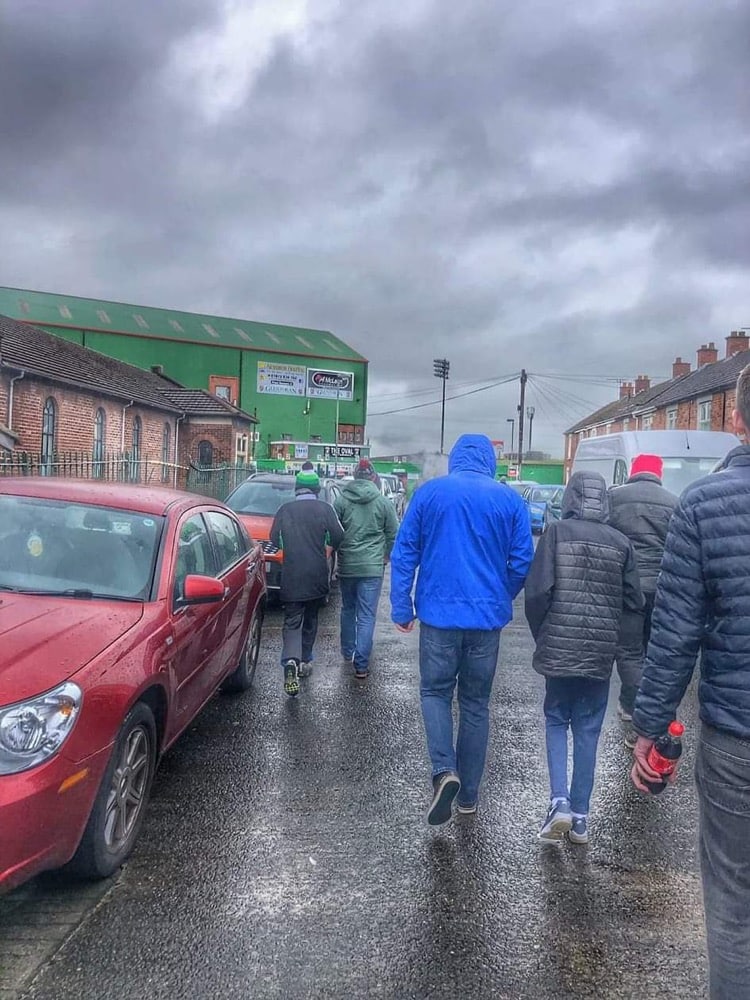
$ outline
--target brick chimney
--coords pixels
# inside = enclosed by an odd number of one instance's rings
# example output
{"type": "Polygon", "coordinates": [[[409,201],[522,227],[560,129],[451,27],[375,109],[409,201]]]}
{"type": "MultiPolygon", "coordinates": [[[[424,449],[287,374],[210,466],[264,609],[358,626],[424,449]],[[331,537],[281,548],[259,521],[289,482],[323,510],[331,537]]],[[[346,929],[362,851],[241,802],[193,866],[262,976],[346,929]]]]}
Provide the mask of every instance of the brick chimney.
{"type": "Polygon", "coordinates": [[[672,377],[675,378],[689,374],[691,370],[691,366],[689,362],[685,361],[680,357],[677,357],[674,362],[672,368],[672,377]]]}
{"type": "Polygon", "coordinates": [[[632,383],[625,382],[620,384],[619,398],[620,400],[625,399],[631,397],[634,393],[634,388],[632,383]]]}
{"type": "Polygon", "coordinates": [[[644,375],[640,375],[635,378],[634,389],[636,394],[644,391],[650,389],[650,377],[644,375]]]}
{"type": "Polygon", "coordinates": [[[706,365],[715,363],[718,359],[718,351],[713,340],[709,343],[701,346],[697,353],[697,367],[700,368],[706,365]]]}
{"type": "Polygon", "coordinates": [[[734,355],[743,351],[748,350],[750,339],[745,331],[733,331],[726,339],[726,358],[730,358],[734,355]]]}

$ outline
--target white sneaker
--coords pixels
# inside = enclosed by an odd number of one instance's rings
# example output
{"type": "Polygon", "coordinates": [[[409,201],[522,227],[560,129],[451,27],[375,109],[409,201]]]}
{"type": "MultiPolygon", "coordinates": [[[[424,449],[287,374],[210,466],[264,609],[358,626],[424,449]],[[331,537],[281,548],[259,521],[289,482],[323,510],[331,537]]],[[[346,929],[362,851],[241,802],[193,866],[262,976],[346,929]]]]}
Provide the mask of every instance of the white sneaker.
{"type": "Polygon", "coordinates": [[[618,702],[617,711],[618,715],[622,721],[627,722],[632,722],[632,715],[625,711],[620,702],[618,702]]]}

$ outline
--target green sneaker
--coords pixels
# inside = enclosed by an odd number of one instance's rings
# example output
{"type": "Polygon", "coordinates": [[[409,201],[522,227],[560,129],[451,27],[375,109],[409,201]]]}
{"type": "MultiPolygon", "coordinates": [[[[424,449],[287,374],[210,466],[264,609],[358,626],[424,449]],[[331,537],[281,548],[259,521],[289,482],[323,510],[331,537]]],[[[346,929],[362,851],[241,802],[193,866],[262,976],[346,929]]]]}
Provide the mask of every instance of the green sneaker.
{"type": "Polygon", "coordinates": [[[299,679],[298,666],[295,660],[287,660],[284,665],[284,692],[291,697],[295,697],[299,694],[300,688],[299,679]]]}

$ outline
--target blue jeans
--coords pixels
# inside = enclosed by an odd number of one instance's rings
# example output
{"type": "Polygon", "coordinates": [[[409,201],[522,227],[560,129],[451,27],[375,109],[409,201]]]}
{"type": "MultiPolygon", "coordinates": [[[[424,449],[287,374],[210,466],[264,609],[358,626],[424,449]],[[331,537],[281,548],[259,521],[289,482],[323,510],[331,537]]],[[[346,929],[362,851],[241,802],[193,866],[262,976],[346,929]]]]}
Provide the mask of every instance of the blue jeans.
{"type": "Polygon", "coordinates": [[[594,784],[597,746],[607,706],[610,680],[566,677],[561,678],[547,677],[544,707],[546,730],[546,741],[551,797],[569,799],[572,812],[584,815],[588,813],[594,784]],[[572,784],[568,786],[568,728],[573,733],[573,765],[572,784]]]}
{"type": "Polygon", "coordinates": [[[703,724],[697,752],[696,772],[700,817],[700,850],[709,962],[710,1000],[750,1000],[750,743],[703,724]]]}
{"type": "Polygon", "coordinates": [[[354,659],[355,669],[361,672],[367,672],[372,650],[377,611],[382,585],[382,577],[340,577],[340,586],[342,601],[340,624],[342,653],[345,659],[354,659]]]}
{"type": "Polygon", "coordinates": [[[441,629],[420,624],[420,697],[433,777],[446,771],[457,771],[461,783],[458,804],[473,805],[477,800],[485,763],[489,731],[489,700],[497,664],[500,636],[500,630],[489,631],[441,629]],[[452,702],[457,687],[459,719],[457,742],[454,749],[452,702]]]}

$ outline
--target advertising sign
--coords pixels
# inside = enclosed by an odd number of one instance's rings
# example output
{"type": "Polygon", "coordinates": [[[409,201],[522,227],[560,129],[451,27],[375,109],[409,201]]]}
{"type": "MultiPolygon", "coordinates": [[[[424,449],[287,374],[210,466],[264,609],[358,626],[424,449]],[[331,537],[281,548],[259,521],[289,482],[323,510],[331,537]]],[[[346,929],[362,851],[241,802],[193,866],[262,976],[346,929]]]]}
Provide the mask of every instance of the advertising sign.
{"type": "Polygon", "coordinates": [[[259,361],[258,366],[257,389],[260,394],[271,395],[287,395],[305,397],[306,371],[305,366],[300,366],[259,361]]]}
{"type": "Polygon", "coordinates": [[[315,369],[307,369],[307,396],[312,398],[337,399],[344,401],[353,401],[353,394],[354,373],[345,372],[315,369]]]}
{"type": "Polygon", "coordinates": [[[295,444],[295,459],[308,459],[308,445],[303,443],[295,444]]]}

